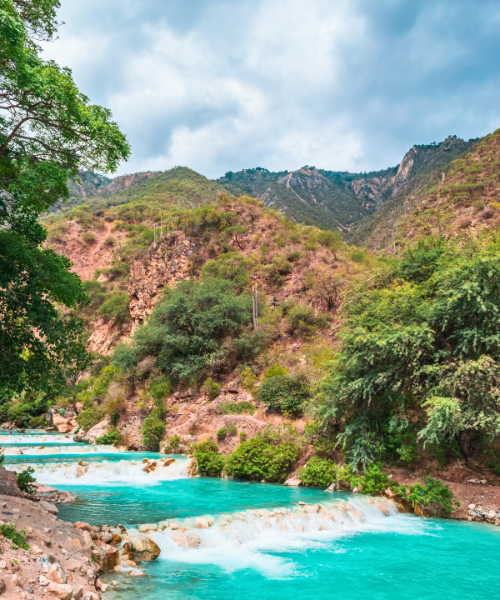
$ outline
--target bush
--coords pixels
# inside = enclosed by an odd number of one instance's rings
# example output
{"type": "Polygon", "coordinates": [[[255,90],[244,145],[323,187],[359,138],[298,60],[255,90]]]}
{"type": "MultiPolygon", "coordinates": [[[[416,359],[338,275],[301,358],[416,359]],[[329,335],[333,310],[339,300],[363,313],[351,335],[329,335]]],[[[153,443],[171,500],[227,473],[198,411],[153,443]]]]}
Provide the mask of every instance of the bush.
{"type": "Polygon", "coordinates": [[[216,260],[209,261],[203,268],[203,275],[212,277],[218,279],[225,279],[233,282],[237,289],[242,290],[250,279],[250,270],[254,263],[254,261],[237,252],[222,253],[216,260]]]}
{"type": "Polygon", "coordinates": [[[392,481],[385,472],[383,472],[380,464],[370,464],[365,469],[363,475],[352,478],[351,482],[352,488],[356,487],[365,494],[374,496],[378,495],[382,495],[387,488],[393,488],[397,486],[396,482],[392,481]]]}
{"type": "Polygon", "coordinates": [[[166,424],[164,417],[164,405],[163,400],[156,400],[152,411],[151,415],[146,418],[144,422],[141,430],[144,444],[148,450],[157,452],[160,448],[160,442],[165,432],[166,424]]]}
{"type": "Polygon", "coordinates": [[[233,436],[237,435],[237,428],[235,424],[234,423],[230,423],[227,428],[227,435],[229,436],[233,436]]]}
{"type": "Polygon", "coordinates": [[[289,371],[285,368],[275,365],[273,365],[265,370],[263,374],[265,380],[266,379],[281,375],[287,375],[289,371]]]}
{"type": "Polygon", "coordinates": [[[150,391],[151,395],[154,399],[158,401],[163,400],[170,394],[171,390],[171,386],[169,380],[163,376],[150,379],[150,391]]]}
{"type": "Polygon", "coordinates": [[[206,380],[203,386],[202,385],[202,390],[209,398],[214,399],[219,396],[221,387],[218,383],[214,382],[210,376],[206,380]]]}
{"type": "Polygon", "coordinates": [[[90,429],[98,423],[102,421],[105,417],[106,411],[105,407],[101,406],[91,406],[80,413],[76,418],[78,424],[82,429],[86,431],[90,429]]]}
{"type": "Polygon", "coordinates": [[[233,402],[222,402],[216,406],[216,414],[248,414],[252,415],[255,411],[255,407],[252,403],[244,401],[239,403],[233,402]]]}
{"type": "Polygon", "coordinates": [[[85,244],[90,245],[92,245],[96,240],[96,236],[93,234],[89,232],[84,232],[80,235],[85,244]]]}
{"type": "Polygon", "coordinates": [[[195,446],[194,454],[199,470],[204,474],[214,477],[220,476],[221,473],[224,468],[224,456],[218,452],[219,450],[216,444],[210,440],[207,440],[195,446]]]}
{"type": "Polygon", "coordinates": [[[298,472],[297,476],[304,484],[326,488],[336,479],[336,465],[332,460],[320,458],[317,456],[313,456],[298,472]]]}
{"type": "Polygon", "coordinates": [[[31,475],[34,473],[34,469],[32,467],[28,467],[27,469],[20,473],[16,473],[17,482],[20,490],[29,494],[33,494],[37,488],[31,484],[37,480],[31,475]]]}
{"type": "MultiPolygon", "coordinates": [[[[453,499],[453,494],[449,487],[441,481],[429,476],[423,478],[424,484],[419,483],[413,484],[408,487],[411,494],[407,495],[407,489],[404,485],[399,488],[399,494],[404,495],[412,502],[413,506],[425,507],[434,516],[442,516],[450,514],[453,509],[452,501],[453,499]]],[[[454,502],[456,507],[460,506],[460,502],[454,502]]]]}
{"type": "Polygon", "coordinates": [[[252,393],[255,387],[255,383],[257,382],[258,378],[252,371],[250,367],[246,367],[242,372],[240,377],[242,388],[252,393]]]}
{"type": "Polygon", "coordinates": [[[222,428],[218,430],[216,436],[217,434],[217,440],[220,441],[224,440],[226,438],[227,434],[228,433],[226,428],[222,428]]]}
{"type": "Polygon", "coordinates": [[[247,439],[247,434],[244,432],[240,432],[240,442],[245,442],[247,439]]]}
{"type": "Polygon", "coordinates": [[[250,440],[242,442],[238,448],[227,457],[225,469],[226,475],[257,481],[261,480],[283,482],[300,456],[303,448],[298,438],[297,432],[291,428],[286,427],[274,430],[269,428],[259,433],[250,440]]]}
{"type": "Polygon", "coordinates": [[[286,321],[289,328],[290,333],[294,334],[297,333],[303,335],[310,335],[319,329],[326,327],[330,321],[330,317],[326,314],[320,313],[317,315],[312,307],[301,304],[298,304],[291,308],[286,317],[286,321]]]}
{"type": "Polygon", "coordinates": [[[165,451],[168,453],[174,453],[178,452],[181,445],[183,441],[183,438],[179,435],[176,434],[167,439],[167,443],[165,446],[165,451]]]}
{"type": "Polygon", "coordinates": [[[293,415],[299,415],[302,411],[305,403],[310,397],[310,389],[308,379],[303,375],[278,375],[264,380],[258,389],[257,396],[258,401],[263,402],[267,407],[270,412],[285,413],[293,415]]]}
{"type": "Polygon", "coordinates": [[[112,429],[95,440],[97,444],[113,444],[113,445],[121,443],[123,441],[123,437],[119,430],[115,429],[112,429]]]}
{"type": "Polygon", "coordinates": [[[108,237],[104,240],[103,245],[106,247],[111,247],[115,246],[116,242],[115,238],[110,236],[111,237],[108,237]]]}
{"type": "Polygon", "coordinates": [[[27,542],[25,530],[16,531],[15,525],[13,522],[8,524],[0,524],[0,532],[6,539],[10,539],[12,542],[12,548],[15,549],[21,548],[25,550],[29,550],[29,546],[27,542]]]}
{"type": "Polygon", "coordinates": [[[317,235],[317,239],[318,243],[322,246],[327,247],[333,250],[338,250],[342,245],[342,236],[340,232],[326,231],[320,231],[317,235]]]}
{"type": "Polygon", "coordinates": [[[119,290],[115,290],[107,295],[107,298],[101,306],[99,310],[100,315],[107,321],[114,319],[116,325],[121,325],[130,320],[129,303],[129,296],[125,291],[119,290]]]}

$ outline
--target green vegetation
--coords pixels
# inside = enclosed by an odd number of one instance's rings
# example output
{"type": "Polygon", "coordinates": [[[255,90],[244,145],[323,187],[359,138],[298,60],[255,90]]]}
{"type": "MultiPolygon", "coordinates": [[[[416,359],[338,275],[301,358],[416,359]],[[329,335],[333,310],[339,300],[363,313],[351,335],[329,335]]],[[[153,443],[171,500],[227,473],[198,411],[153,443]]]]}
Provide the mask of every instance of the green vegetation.
{"type": "Polygon", "coordinates": [[[342,349],[329,376],[324,381],[316,411],[325,429],[345,418],[345,427],[338,439],[352,465],[365,465],[388,453],[383,431],[408,432],[408,437],[399,435],[400,455],[409,460],[412,454],[400,446],[412,444],[408,423],[408,411],[427,410],[427,421],[418,431],[417,438],[424,446],[446,444],[455,439],[463,456],[470,457],[472,440],[482,436],[496,436],[500,431],[500,406],[498,402],[498,389],[500,381],[499,347],[500,248],[496,240],[465,244],[430,238],[420,242],[374,278],[368,278],[351,287],[345,309],[345,330],[342,336],[342,349]]]}
{"type": "Polygon", "coordinates": [[[336,465],[332,460],[320,457],[315,455],[308,461],[306,465],[299,470],[297,476],[305,485],[309,485],[326,488],[335,480],[336,469],[336,465]]]}
{"type": "Polygon", "coordinates": [[[243,402],[227,402],[222,402],[216,406],[216,411],[219,414],[248,414],[252,415],[255,411],[255,406],[250,402],[243,401],[243,402]]]}
{"type": "Polygon", "coordinates": [[[17,482],[20,490],[29,494],[33,494],[36,490],[35,486],[31,485],[37,480],[33,477],[34,469],[31,467],[29,467],[22,472],[14,474],[16,475],[17,482]]]}
{"type": "Polygon", "coordinates": [[[414,507],[418,506],[427,510],[432,516],[445,516],[451,513],[454,507],[460,507],[460,502],[453,502],[453,494],[447,485],[440,481],[432,477],[427,476],[423,478],[425,484],[416,483],[406,487],[402,485],[399,491],[402,495],[406,494],[407,498],[411,501],[414,507]]]}
{"type": "Polygon", "coordinates": [[[294,375],[278,375],[265,379],[259,387],[257,394],[257,400],[267,405],[269,412],[276,412],[284,414],[297,415],[301,414],[305,404],[309,399],[311,395],[309,384],[306,376],[301,374],[294,375]]]}
{"type": "Polygon", "coordinates": [[[143,442],[148,450],[158,452],[160,448],[160,442],[162,439],[166,429],[165,412],[163,400],[156,400],[152,412],[145,420],[142,427],[143,442]]]}
{"type": "Polygon", "coordinates": [[[12,540],[12,548],[16,549],[20,548],[25,550],[29,550],[29,546],[27,542],[27,538],[26,533],[24,530],[17,531],[14,523],[9,523],[7,524],[0,524],[0,533],[7,539],[12,540]]]}
{"type": "Polygon", "coordinates": [[[219,476],[224,468],[224,456],[220,454],[217,445],[209,439],[195,446],[194,455],[199,469],[204,474],[215,477],[219,476]]]}
{"type": "Polygon", "coordinates": [[[120,443],[123,441],[123,437],[119,430],[114,428],[108,432],[96,439],[96,444],[110,444],[115,445],[120,443]]]}
{"type": "Polygon", "coordinates": [[[151,315],[146,325],[138,329],[133,339],[133,344],[120,346],[116,349],[113,360],[115,365],[126,370],[147,356],[157,357],[157,365],[160,370],[173,380],[194,381],[207,371],[208,364],[216,371],[224,364],[228,351],[223,342],[228,336],[237,337],[243,327],[250,323],[251,309],[251,298],[244,293],[237,296],[231,283],[227,281],[215,280],[205,280],[200,282],[190,280],[181,282],[176,289],[166,291],[164,298],[151,315]]]}
{"type": "Polygon", "coordinates": [[[227,434],[228,433],[226,428],[222,428],[218,430],[216,436],[217,434],[217,440],[220,442],[224,440],[226,438],[227,434]]]}
{"type": "Polygon", "coordinates": [[[217,383],[213,381],[211,377],[208,377],[202,387],[202,391],[209,396],[210,399],[214,399],[220,394],[221,386],[217,383]]]}
{"type": "Polygon", "coordinates": [[[0,311],[1,315],[0,403],[8,402],[12,396],[25,392],[46,394],[53,397],[70,376],[85,368],[88,359],[81,339],[82,323],[59,309],[72,309],[89,301],[77,276],[69,271],[70,260],[44,247],[46,233],[37,218],[58,203],[69,199],[68,179],[78,180],[80,170],[114,171],[121,160],[129,156],[130,150],[127,141],[113,121],[109,110],[91,103],[75,86],[70,71],[40,57],[39,41],[53,39],[57,32],[56,10],[60,4],[57,0],[47,0],[32,7],[20,2],[3,2],[0,18],[2,31],[0,49],[3,113],[0,123],[0,311]]]}

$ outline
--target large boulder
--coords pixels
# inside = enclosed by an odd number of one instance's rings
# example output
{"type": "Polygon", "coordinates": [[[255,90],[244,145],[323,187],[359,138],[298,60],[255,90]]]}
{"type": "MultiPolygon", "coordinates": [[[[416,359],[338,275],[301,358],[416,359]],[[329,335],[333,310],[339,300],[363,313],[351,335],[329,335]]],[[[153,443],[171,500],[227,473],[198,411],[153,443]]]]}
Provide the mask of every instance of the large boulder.
{"type": "Polygon", "coordinates": [[[105,419],[97,424],[86,432],[81,432],[74,437],[75,441],[81,442],[85,442],[94,444],[98,438],[105,434],[109,432],[112,427],[111,422],[111,418],[108,414],[105,419]]]}
{"type": "Polygon", "coordinates": [[[138,536],[130,537],[127,541],[127,551],[133,555],[133,560],[138,561],[152,561],[159,557],[161,551],[157,544],[152,539],[145,535],[136,535],[138,536]]]}
{"type": "Polygon", "coordinates": [[[120,554],[118,549],[100,540],[93,541],[94,547],[92,551],[93,560],[98,562],[102,570],[111,570],[119,564],[120,560],[120,554]]]}

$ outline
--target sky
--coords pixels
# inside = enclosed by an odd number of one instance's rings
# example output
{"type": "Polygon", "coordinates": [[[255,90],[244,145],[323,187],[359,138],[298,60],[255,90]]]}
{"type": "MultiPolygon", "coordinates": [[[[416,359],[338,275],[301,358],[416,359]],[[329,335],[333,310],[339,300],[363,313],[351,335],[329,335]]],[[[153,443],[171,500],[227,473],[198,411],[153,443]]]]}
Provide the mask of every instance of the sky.
{"type": "Polygon", "coordinates": [[[61,0],[59,40],[45,45],[44,56],[72,69],[75,81],[92,102],[108,107],[133,148],[130,160],[120,166],[119,174],[186,166],[213,179],[227,172],[260,166],[272,170],[294,170],[306,165],[332,170],[369,171],[395,166],[414,144],[437,142],[452,134],[467,139],[482,136],[500,127],[500,0],[84,0],[61,0]]]}

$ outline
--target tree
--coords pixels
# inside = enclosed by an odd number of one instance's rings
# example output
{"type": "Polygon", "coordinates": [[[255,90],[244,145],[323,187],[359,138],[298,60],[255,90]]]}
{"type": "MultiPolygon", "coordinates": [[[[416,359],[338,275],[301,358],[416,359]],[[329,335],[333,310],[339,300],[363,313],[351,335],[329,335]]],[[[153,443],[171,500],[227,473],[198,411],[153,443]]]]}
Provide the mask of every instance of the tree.
{"type": "Polygon", "coordinates": [[[308,291],[308,295],[311,299],[314,306],[319,310],[323,309],[332,312],[340,306],[341,298],[341,294],[344,287],[344,282],[342,277],[336,274],[333,270],[325,268],[321,268],[314,271],[308,271],[304,278],[304,285],[308,291]]]}
{"type": "Polygon", "coordinates": [[[147,323],[138,329],[133,338],[133,344],[118,346],[113,361],[121,368],[130,367],[130,360],[140,361],[147,356],[157,357],[157,367],[174,380],[193,381],[208,370],[217,371],[212,362],[225,358],[225,343],[237,337],[245,326],[251,322],[251,297],[245,293],[237,296],[230,281],[207,279],[200,282],[193,280],[182,281],[175,289],[167,290],[165,296],[152,313],[147,323]]]}
{"type": "Polygon", "coordinates": [[[342,350],[329,377],[324,381],[316,410],[325,426],[343,422],[345,426],[341,439],[353,463],[372,461],[379,442],[380,423],[399,414],[404,421],[406,409],[427,410],[427,425],[417,434],[424,444],[448,440],[457,442],[464,457],[470,458],[473,439],[481,435],[493,437],[500,434],[500,314],[498,300],[500,296],[500,245],[494,240],[467,244],[435,238],[421,241],[375,278],[367,279],[349,290],[344,311],[345,330],[342,336],[342,350]]]}
{"type": "Polygon", "coordinates": [[[52,38],[57,30],[55,18],[59,2],[55,0],[0,0],[0,398],[6,399],[13,393],[25,390],[51,392],[64,381],[67,371],[82,369],[87,356],[79,337],[83,327],[76,319],[65,317],[60,309],[86,303],[88,299],[77,276],[69,272],[70,261],[42,247],[46,234],[37,221],[39,215],[57,203],[69,199],[68,178],[77,179],[81,170],[114,171],[120,160],[128,158],[130,146],[112,119],[109,110],[90,103],[74,84],[70,71],[39,57],[38,41],[52,38]]]}

